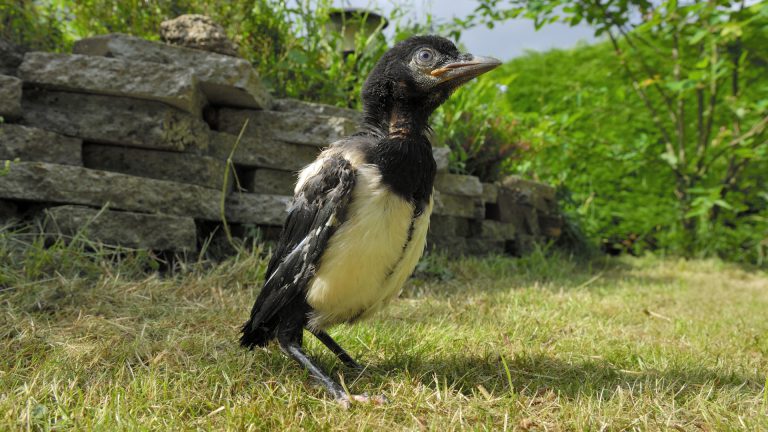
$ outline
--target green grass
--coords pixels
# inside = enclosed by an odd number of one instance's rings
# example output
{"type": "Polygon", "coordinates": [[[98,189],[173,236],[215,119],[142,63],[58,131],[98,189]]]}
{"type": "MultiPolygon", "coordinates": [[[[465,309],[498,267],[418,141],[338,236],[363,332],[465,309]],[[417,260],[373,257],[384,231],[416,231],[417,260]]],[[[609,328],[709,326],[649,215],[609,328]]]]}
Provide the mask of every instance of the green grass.
{"type": "Polygon", "coordinates": [[[717,262],[650,258],[587,263],[537,254],[525,259],[493,258],[452,261],[431,257],[398,300],[373,320],[330,332],[368,369],[360,376],[342,367],[318,342],[306,336],[307,350],[354,392],[384,393],[391,402],[385,406],[355,405],[348,411],[327,398],[322,389],[275,347],[248,352],[236,345],[237,331],[249,312],[265,262],[257,256],[244,254],[216,267],[197,265],[162,277],[142,275],[154,261],[144,253],[110,254],[101,249],[90,253],[60,243],[46,249],[40,243],[21,246],[8,236],[0,238],[0,338],[0,430],[402,430],[768,430],[768,318],[768,275],[717,262]]]}

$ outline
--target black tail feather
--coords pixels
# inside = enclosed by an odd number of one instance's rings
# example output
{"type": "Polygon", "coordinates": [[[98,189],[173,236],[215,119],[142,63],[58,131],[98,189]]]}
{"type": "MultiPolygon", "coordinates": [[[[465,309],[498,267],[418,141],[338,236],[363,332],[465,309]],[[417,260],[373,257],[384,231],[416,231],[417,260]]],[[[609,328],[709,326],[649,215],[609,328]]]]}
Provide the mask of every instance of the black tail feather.
{"type": "Polygon", "coordinates": [[[265,323],[254,324],[253,317],[247,322],[246,322],[241,330],[240,344],[244,347],[252,349],[256,347],[265,347],[276,335],[276,326],[265,323]]]}

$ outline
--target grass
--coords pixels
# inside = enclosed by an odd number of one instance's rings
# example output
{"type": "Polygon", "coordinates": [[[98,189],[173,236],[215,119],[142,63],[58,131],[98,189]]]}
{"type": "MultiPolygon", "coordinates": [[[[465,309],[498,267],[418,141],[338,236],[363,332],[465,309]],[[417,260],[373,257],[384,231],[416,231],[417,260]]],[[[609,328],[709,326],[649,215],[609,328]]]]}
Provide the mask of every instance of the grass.
{"type": "Polygon", "coordinates": [[[355,405],[348,411],[327,399],[321,388],[275,347],[247,352],[236,345],[238,327],[246,318],[266,262],[256,254],[242,254],[218,266],[199,265],[146,275],[158,262],[143,252],[115,252],[59,243],[49,245],[0,234],[0,333],[0,430],[455,430],[768,430],[768,319],[768,275],[715,261],[688,261],[654,258],[613,260],[589,263],[540,253],[520,260],[498,257],[449,261],[436,256],[424,261],[401,297],[375,319],[331,332],[367,369],[361,376],[345,369],[317,342],[307,335],[307,350],[354,392],[384,393],[391,402],[384,406],[355,405]]]}

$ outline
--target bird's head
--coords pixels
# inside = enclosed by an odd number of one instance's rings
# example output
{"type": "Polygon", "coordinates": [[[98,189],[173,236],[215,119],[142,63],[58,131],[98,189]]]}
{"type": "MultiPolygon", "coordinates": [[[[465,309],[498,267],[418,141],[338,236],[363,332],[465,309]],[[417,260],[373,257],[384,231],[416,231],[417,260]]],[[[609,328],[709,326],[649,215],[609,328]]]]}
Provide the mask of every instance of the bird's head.
{"type": "Polygon", "coordinates": [[[473,78],[493,69],[502,63],[497,59],[460,52],[452,42],[439,36],[414,36],[397,44],[382,56],[363,85],[362,94],[365,122],[381,130],[391,129],[394,114],[398,119],[405,117],[415,122],[414,126],[418,128],[422,122],[426,129],[428,116],[436,109],[459,87],[473,78]]]}

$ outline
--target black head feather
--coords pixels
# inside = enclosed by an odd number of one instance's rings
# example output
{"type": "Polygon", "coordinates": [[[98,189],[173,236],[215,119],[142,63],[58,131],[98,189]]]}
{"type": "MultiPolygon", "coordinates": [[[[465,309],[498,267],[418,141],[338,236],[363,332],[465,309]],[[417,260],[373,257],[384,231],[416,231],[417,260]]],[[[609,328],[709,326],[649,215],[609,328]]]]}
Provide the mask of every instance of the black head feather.
{"type": "Polygon", "coordinates": [[[379,135],[386,136],[392,132],[393,125],[399,122],[398,130],[402,129],[420,133],[428,128],[427,121],[432,112],[445,102],[454,90],[471,79],[499,65],[499,60],[486,57],[478,57],[471,54],[462,54],[450,40],[437,36],[414,36],[399,43],[382,56],[364,83],[362,93],[365,128],[379,135]]]}

